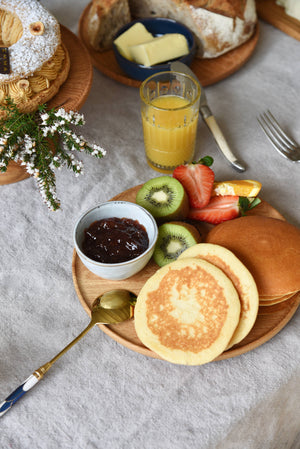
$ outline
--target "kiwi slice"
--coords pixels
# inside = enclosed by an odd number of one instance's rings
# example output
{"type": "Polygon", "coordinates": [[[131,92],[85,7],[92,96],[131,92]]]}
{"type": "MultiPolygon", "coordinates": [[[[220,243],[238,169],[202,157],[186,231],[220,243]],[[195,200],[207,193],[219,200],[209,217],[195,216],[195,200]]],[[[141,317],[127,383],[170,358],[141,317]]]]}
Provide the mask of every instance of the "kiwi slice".
{"type": "Polygon", "coordinates": [[[137,193],[136,199],[136,203],[148,210],[158,222],[162,223],[163,222],[175,220],[182,220],[186,218],[189,210],[189,202],[188,197],[181,183],[175,178],[168,176],[162,176],[160,177],[154,178],[146,182],[137,193]]]}
{"type": "Polygon", "coordinates": [[[182,252],[188,248],[200,242],[201,238],[199,232],[194,226],[187,223],[179,222],[163,223],[158,229],[158,237],[153,256],[154,261],[161,267],[177,259],[182,252]]]}

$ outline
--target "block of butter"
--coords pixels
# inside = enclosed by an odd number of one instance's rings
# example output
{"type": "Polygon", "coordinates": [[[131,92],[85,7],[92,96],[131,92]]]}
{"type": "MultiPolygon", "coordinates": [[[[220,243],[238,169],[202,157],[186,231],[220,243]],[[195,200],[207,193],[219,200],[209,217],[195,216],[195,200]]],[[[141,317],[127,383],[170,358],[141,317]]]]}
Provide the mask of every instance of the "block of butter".
{"type": "Polygon", "coordinates": [[[137,22],[114,40],[114,43],[117,47],[121,55],[128,59],[132,59],[130,54],[129,47],[135,45],[142,44],[151,40],[154,39],[153,35],[148,31],[142,23],[137,22]]]}
{"type": "Polygon", "coordinates": [[[129,48],[131,55],[131,59],[140,64],[146,66],[150,66],[180,57],[189,53],[188,43],[186,38],[184,35],[177,33],[171,33],[152,39],[152,40],[138,45],[134,45],[129,48]]]}

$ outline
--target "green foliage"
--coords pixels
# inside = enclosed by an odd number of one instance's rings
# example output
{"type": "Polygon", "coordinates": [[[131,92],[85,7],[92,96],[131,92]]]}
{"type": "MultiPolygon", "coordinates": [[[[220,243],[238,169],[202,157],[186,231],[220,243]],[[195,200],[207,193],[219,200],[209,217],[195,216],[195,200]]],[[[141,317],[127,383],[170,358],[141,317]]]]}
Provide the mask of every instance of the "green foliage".
{"type": "Polygon", "coordinates": [[[252,209],[262,202],[261,201],[258,197],[251,198],[245,197],[239,197],[239,205],[241,216],[246,215],[246,212],[252,209]]]}
{"type": "Polygon", "coordinates": [[[212,157],[207,155],[208,156],[205,156],[197,161],[192,162],[192,164],[200,164],[205,165],[209,167],[213,164],[213,160],[214,161],[212,157]]]}
{"type": "Polygon", "coordinates": [[[51,210],[56,210],[60,208],[60,203],[56,195],[56,179],[54,170],[66,166],[74,172],[76,177],[83,172],[83,163],[74,157],[74,151],[87,153],[101,159],[107,152],[97,144],[89,145],[83,136],[79,136],[74,132],[73,127],[84,125],[84,116],[74,111],[66,112],[63,108],[47,110],[46,105],[41,105],[36,112],[28,113],[21,113],[9,97],[5,106],[0,106],[0,109],[4,110],[4,116],[0,121],[0,172],[5,172],[10,161],[18,161],[25,166],[27,172],[35,177],[40,192],[44,201],[51,210]]]}

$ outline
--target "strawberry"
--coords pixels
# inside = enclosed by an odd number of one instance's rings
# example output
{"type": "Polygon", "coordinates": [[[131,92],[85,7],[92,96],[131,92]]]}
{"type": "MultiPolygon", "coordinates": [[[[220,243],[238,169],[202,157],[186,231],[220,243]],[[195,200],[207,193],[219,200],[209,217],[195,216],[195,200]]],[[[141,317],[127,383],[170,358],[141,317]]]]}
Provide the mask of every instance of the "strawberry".
{"type": "Polygon", "coordinates": [[[202,209],[196,208],[192,208],[189,213],[188,218],[196,220],[203,221],[213,224],[218,224],[224,221],[236,218],[241,215],[245,215],[246,211],[251,209],[261,202],[257,197],[254,200],[243,197],[227,195],[228,196],[218,196],[212,197],[208,205],[202,209]]]}
{"type": "Polygon", "coordinates": [[[214,173],[211,168],[209,168],[213,161],[212,157],[206,156],[206,157],[190,164],[181,165],[175,168],[173,172],[173,177],[180,181],[187,193],[189,198],[189,203],[192,208],[200,208],[204,207],[209,203],[213,189],[214,177],[214,173]]]}

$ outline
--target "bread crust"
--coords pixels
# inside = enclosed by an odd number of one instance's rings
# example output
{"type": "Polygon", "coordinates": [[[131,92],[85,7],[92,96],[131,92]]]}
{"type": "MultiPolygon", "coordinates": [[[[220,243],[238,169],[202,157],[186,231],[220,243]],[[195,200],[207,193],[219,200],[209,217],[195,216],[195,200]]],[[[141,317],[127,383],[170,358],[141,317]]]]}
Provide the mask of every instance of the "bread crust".
{"type": "Polygon", "coordinates": [[[93,0],[91,7],[88,14],[87,29],[87,33],[90,45],[97,51],[104,51],[110,48],[115,34],[122,26],[131,21],[131,16],[127,0],[93,0]]]}
{"type": "Polygon", "coordinates": [[[255,0],[165,0],[162,2],[159,0],[129,0],[131,15],[137,18],[152,17],[165,17],[180,21],[192,30],[195,36],[198,47],[197,56],[203,58],[212,58],[217,57],[237,47],[247,41],[253,34],[257,20],[255,0]]]}
{"type": "Polygon", "coordinates": [[[246,0],[186,0],[186,3],[196,8],[203,8],[209,11],[229,17],[234,18],[238,17],[243,20],[244,18],[244,14],[246,6],[246,0]]]}
{"type": "Polygon", "coordinates": [[[96,51],[103,51],[111,48],[114,35],[120,27],[130,22],[131,18],[160,17],[170,18],[181,22],[191,29],[195,36],[198,48],[197,56],[203,58],[215,58],[237,47],[247,41],[253,34],[257,20],[255,0],[163,0],[108,0],[93,0],[88,16],[87,29],[90,44],[96,51]]]}

